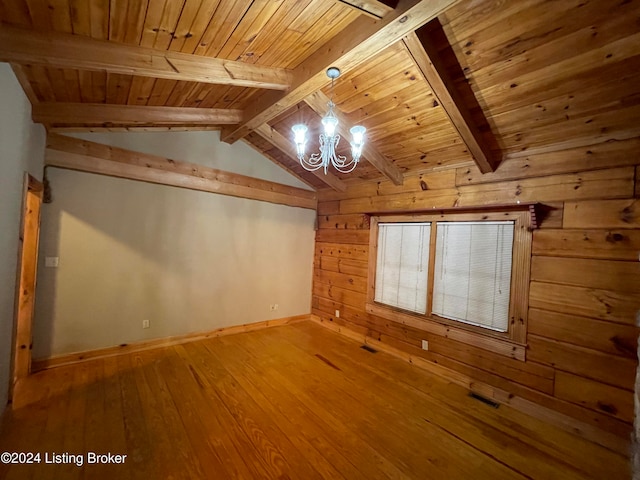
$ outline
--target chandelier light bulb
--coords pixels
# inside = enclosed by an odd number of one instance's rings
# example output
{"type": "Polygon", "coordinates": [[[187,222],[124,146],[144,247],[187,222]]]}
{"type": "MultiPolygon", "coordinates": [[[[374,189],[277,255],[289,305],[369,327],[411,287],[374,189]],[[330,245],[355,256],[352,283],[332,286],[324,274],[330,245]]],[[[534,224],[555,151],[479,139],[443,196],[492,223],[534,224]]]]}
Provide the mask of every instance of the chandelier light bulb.
{"type": "Polygon", "coordinates": [[[322,119],[322,123],[324,128],[325,135],[328,137],[334,137],[338,123],[338,119],[333,114],[332,108],[331,107],[326,116],[322,119]]]}
{"type": "Polygon", "coordinates": [[[366,128],[362,126],[353,126],[350,130],[352,137],[352,141],[351,145],[352,149],[352,156],[356,161],[360,158],[364,144],[364,135],[366,131],[366,128]]]}
{"type": "Polygon", "coordinates": [[[362,126],[355,126],[350,129],[350,133],[352,134],[353,142],[353,144],[359,145],[363,145],[364,143],[364,135],[366,131],[366,128],[362,126]]]}
{"type": "Polygon", "coordinates": [[[297,124],[292,127],[292,131],[294,132],[294,141],[296,145],[297,155],[300,156],[300,155],[304,156],[305,152],[306,137],[307,127],[302,124],[297,124]]]}

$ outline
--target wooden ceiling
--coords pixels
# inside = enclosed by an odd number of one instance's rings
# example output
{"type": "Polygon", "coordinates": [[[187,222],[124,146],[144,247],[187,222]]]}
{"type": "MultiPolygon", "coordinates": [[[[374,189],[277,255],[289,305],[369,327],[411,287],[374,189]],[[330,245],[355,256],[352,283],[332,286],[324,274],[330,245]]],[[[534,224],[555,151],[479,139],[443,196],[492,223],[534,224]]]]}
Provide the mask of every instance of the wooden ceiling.
{"type": "Polygon", "coordinates": [[[0,60],[10,62],[33,106],[33,119],[53,130],[221,129],[222,140],[233,142],[242,139],[315,188],[343,189],[359,179],[388,179],[400,186],[404,175],[475,163],[485,172],[493,170],[506,158],[640,136],[640,2],[636,0],[433,0],[427,1],[245,0],[0,0],[0,60]],[[333,94],[343,125],[362,123],[367,129],[366,159],[352,174],[309,174],[293,159],[290,126],[301,121],[307,124],[314,139],[331,89],[324,70],[333,64],[344,72],[336,82],[333,94]]]}

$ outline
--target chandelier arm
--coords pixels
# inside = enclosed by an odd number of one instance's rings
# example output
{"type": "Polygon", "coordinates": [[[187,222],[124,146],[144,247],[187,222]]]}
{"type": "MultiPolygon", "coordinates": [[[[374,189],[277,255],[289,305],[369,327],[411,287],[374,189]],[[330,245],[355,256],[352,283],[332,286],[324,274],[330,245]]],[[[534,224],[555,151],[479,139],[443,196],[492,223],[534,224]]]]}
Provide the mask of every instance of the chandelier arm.
{"type": "Polygon", "coordinates": [[[300,160],[300,165],[307,171],[311,172],[316,171],[323,167],[323,163],[315,163],[311,161],[313,156],[308,159],[306,159],[303,154],[302,156],[298,156],[299,162],[300,160]]]}
{"type": "Polygon", "coordinates": [[[352,158],[348,160],[346,156],[341,155],[337,155],[335,149],[339,145],[340,135],[336,135],[334,143],[331,150],[331,163],[336,170],[341,173],[349,173],[353,171],[357,165],[359,159],[355,158],[352,158]]]}
{"type": "Polygon", "coordinates": [[[304,154],[298,156],[302,167],[306,170],[311,172],[316,171],[322,168],[327,172],[327,160],[324,153],[325,151],[325,147],[330,141],[324,134],[320,134],[320,152],[311,154],[307,159],[304,154]]]}

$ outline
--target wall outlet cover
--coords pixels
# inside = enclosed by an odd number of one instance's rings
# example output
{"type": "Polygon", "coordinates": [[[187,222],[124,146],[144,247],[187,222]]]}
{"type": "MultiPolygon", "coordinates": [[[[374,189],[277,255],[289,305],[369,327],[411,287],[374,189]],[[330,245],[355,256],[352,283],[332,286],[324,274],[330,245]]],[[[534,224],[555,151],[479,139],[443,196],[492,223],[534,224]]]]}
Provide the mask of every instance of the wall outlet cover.
{"type": "Polygon", "coordinates": [[[59,257],[45,257],[45,267],[55,268],[59,266],[59,257]]]}

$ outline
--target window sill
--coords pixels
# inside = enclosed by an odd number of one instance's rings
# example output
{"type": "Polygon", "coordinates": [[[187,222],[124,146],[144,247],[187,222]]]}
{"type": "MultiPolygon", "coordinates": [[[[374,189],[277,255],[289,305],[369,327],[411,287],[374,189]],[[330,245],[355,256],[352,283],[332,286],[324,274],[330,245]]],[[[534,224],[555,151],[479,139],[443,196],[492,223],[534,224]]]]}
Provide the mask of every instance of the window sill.
{"type": "Polygon", "coordinates": [[[426,316],[398,311],[382,305],[374,303],[366,303],[366,310],[368,313],[430,333],[480,348],[521,361],[525,361],[526,353],[526,346],[504,338],[481,334],[442,323],[426,316]]]}

